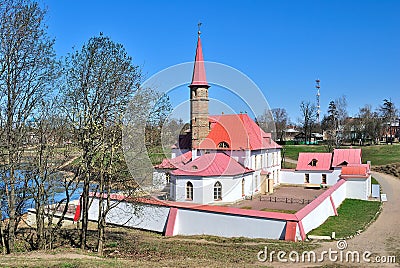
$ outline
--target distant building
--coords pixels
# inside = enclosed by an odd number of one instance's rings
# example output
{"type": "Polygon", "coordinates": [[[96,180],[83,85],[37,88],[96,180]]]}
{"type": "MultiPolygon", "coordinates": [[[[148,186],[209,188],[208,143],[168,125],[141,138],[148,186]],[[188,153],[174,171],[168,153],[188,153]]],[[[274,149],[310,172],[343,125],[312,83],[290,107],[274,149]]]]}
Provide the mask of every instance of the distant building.
{"type": "Polygon", "coordinates": [[[296,138],[295,137],[299,132],[299,131],[293,128],[289,128],[285,130],[284,131],[284,140],[287,141],[292,141],[296,138]]]}

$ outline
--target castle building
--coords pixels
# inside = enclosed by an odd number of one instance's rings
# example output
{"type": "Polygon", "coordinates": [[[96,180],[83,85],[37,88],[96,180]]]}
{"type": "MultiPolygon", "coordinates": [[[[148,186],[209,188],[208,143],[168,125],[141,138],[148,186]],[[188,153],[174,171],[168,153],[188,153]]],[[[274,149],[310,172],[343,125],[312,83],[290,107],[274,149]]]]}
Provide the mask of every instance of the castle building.
{"type": "Polygon", "coordinates": [[[227,202],[234,202],[257,193],[273,192],[273,186],[279,184],[281,164],[281,147],[272,139],[271,134],[263,131],[248,114],[209,115],[208,107],[209,103],[208,91],[211,86],[207,83],[201,40],[199,31],[192,80],[190,86],[190,131],[179,137],[179,141],[172,151],[171,159],[164,159],[162,163],[156,166],[156,177],[161,186],[169,185],[169,200],[203,204],[227,202]]]}
{"type": "MultiPolygon", "coordinates": [[[[126,226],[159,232],[167,236],[182,235],[212,235],[228,237],[239,237],[281,239],[296,241],[307,239],[307,233],[324,223],[329,217],[338,215],[338,208],[346,198],[369,200],[374,187],[374,198],[379,196],[379,185],[371,186],[371,163],[362,164],[362,149],[336,149],[331,153],[309,152],[299,153],[296,169],[281,169],[281,147],[272,139],[271,134],[265,132],[246,114],[209,115],[208,107],[209,103],[208,91],[211,87],[207,82],[201,42],[199,33],[192,79],[189,89],[190,95],[190,131],[180,136],[172,151],[171,158],[165,159],[155,169],[153,180],[155,186],[168,191],[168,201],[154,198],[140,197],[135,200],[123,195],[110,194],[115,206],[107,216],[107,223],[122,226],[126,226]],[[276,185],[286,185],[308,188],[323,188],[322,193],[294,214],[280,212],[238,208],[229,205],[223,206],[217,205],[239,201],[249,196],[271,193],[276,185]],[[137,204],[142,204],[141,213],[137,213],[137,204]]],[[[93,192],[93,201],[89,211],[89,220],[98,220],[100,196],[93,192]]]]}

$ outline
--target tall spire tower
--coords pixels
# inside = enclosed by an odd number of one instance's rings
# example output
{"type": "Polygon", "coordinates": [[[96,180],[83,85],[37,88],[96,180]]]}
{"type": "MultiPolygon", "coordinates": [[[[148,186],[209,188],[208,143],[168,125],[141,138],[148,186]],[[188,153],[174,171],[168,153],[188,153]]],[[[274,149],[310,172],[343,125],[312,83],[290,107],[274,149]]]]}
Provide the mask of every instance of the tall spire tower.
{"type": "Polygon", "coordinates": [[[192,145],[192,149],[197,149],[199,145],[207,136],[209,132],[208,107],[208,90],[209,86],[206,79],[206,74],[204,65],[204,61],[201,42],[200,36],[201,34],[200,30],[201,22],[198,25],[198,36],[195,60],[192,81],[190,85],[190,109],[191,121],[192,145]]]}

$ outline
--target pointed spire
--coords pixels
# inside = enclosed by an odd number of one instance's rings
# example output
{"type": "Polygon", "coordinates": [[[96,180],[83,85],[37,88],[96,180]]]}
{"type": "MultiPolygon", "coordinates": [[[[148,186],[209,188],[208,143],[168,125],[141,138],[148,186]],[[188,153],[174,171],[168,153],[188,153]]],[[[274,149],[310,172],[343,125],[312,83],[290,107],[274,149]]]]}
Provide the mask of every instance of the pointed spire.
{"type": "Polygon", "coordinates": [[[193,73],[192,80],[190,86],[207,86],[208,88],[208,84],[206,78],[206,74],[204,65],[204,61],[201,42],[200,35],[201,34],[200,30],[201,22],[197,25],[199,26],[198,37],[195,60],[193,73]]]}

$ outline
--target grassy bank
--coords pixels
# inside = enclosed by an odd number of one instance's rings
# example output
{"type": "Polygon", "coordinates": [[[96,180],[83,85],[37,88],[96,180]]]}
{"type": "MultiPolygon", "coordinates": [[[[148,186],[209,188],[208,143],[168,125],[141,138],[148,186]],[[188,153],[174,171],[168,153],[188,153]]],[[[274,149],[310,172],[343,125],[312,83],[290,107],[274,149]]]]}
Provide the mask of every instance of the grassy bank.
{"type": "MultiPolygon", "coordinates": [[[[227,238],[211,236],[189,236],[165,237],[159,234],[127,228],[110,228],[107,233],[106,246],[105,250],[106,256],[98,259],[94,253],[90,253],[76,249],[71,249],[69,245],[70,241],[66,241],[65,246],[46,252],[33,252],[28,254],[24,253],[6,256],[0,260],[0,267],[82,267],[86,268],[97,267],[249,267],[253,267],[266,264],[258,262],[256,254],[267,246],[269,251],[277,251],[282,250],[288,252],[292,250],[302,251],[307,250],[312,250],[320,245],[303,242],[295,243],[291,242],[261,239],[252,239],[240,237],[234,238],[227,238]]],[[[90,233],[89,245],[94,246],[95,232],[90,233]]],[[[71,233],[70,239],[79,239],[75,233],[71,233]]]]}
{"type": "Polygon", "coordinates": [[[356,234],[357,231],[362,230],[373,220],[376,214],[379,210],[381,204],[380,202],[359,200],[351,199],[346,199],[341,205],[338,209],[338,216],[332,216],[327,219],[322,225],[315,229],[308,234],[315,235],[330,236],[332,232],[336,232],[336,238],[344,238],[356,234]]]}

